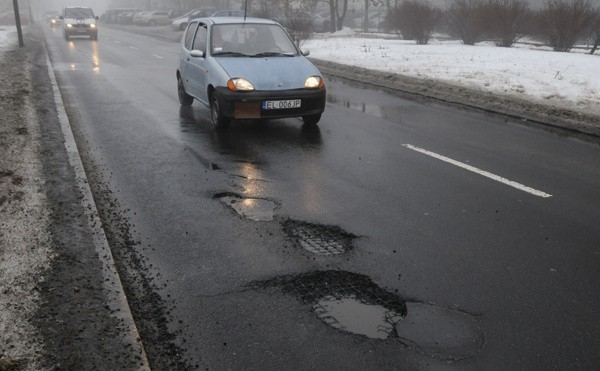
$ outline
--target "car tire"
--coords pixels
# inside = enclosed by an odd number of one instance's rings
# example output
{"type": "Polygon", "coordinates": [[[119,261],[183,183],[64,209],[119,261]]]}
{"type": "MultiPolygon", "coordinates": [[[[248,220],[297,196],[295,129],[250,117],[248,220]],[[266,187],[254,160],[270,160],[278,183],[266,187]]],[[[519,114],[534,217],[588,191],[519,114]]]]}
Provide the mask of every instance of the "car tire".
{"type": "Polygon", "coordinates": [[[210,109],[212,122],[215,129],[225,129],[229,126],[230,120],[222,115],[220,102],[217,93],[213,93],[211,96],[210,105],[210,109]]]}
{"type": "Polygon", "coordinates": [[[182,81],[180,77],[178,77],[178,97],[181,105],[184,106],[191,106],[194,100],[194,98],[185,92],[185,89],[182,81]]]}
{"type": "Polygon", "coordinates": [[[98,40],[98,35],[97,33],[95,34],[90,35],[90,39],[96,41],[98,40]]]}
{"type": "Polygon", "coordinates": [[[314,114],[312,115],[302,116],[303,121],[305,125],[311,126],[318,125],[316,124],[320,121],[321,115],[321,114],[314,114]]]}

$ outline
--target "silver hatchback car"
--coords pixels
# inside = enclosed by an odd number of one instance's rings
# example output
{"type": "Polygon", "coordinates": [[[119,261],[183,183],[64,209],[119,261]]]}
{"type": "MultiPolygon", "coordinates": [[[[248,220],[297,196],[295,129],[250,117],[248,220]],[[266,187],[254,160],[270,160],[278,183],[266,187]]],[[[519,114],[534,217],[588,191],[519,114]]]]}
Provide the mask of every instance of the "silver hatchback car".
{"type": "Polygon", "coordinates": [[[317,125],[326,104],[326,91],[323,78],[318,70],[295,45],[286,31],[275,21],[256,18],[230,17],[212,17],[191,20],[182,37],[180,51],[180,63],[177,72],[178,94],[181,105],[188,106],[196,99],[210,108],[213,125],[218,128],[226,128],[232,119],[261,119],[299,117],[308,125],[317,125]]]}

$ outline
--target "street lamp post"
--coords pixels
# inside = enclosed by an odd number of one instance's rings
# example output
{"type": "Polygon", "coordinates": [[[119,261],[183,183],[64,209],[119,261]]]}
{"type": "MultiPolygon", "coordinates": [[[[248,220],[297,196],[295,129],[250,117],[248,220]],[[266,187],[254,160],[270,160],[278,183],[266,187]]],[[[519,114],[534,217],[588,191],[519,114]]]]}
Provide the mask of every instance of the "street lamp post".
{"type": "Polygon", "coordinates": [[[20,16],[18,4],[18,0],[13,0],[13,4],[15,15],[15,21],[17,29],[19,43],[19,47],[23,47],[24,45],[23,36],[22,32],[20,16]]]}

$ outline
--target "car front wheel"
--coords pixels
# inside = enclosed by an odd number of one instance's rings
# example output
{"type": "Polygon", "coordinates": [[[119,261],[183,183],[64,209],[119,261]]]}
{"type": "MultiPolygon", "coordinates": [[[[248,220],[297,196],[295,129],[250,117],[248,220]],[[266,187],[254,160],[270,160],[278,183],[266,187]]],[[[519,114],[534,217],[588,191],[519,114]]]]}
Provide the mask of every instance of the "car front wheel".
{"type": "Polygon", "coordinates": [[[182,81],[180,77],[177,78],[178,86],[178,97],[181,105],[184,106],[191,106],[193,102],[194,98],[185,92],[185,89],[182,81]]]}
{"type": "Polygon", "coordinates": [[[322,114],[316,114],[312,115],[302,116],[303,121],[305,125],[310,125],[308,126],[315,125],[320,121],[321,115],[322,114]]]}
{"type": "Polygon", "coordinates": [[[221,106],[217,94],[213,93],[211,97],[211,102],[210,107],[213,126],[217,129],[225,129],[229,126],[230,120],[222,115],[221,106]]]}

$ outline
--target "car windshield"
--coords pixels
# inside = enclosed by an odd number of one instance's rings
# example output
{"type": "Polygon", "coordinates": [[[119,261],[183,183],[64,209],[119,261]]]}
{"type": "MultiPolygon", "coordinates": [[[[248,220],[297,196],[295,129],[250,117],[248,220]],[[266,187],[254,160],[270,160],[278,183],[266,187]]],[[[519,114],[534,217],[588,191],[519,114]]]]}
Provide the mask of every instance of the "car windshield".
{"type": "Polygon", "coordinates": [[[211,32],[211,53],[214,57],[219,55],[231,57],[248,56],[254,57],[273,56],[294,56],[298,55],[298,51],[288,35],[283,28],[275,24],[262,24],[241,23],[237,24],[223,24],[213,25],[211,32]]]}
{"type": "Polygon", "coordinates": [[[68,8],[67,10],[66,8],[65,16],[69,18],[93,18],[93,13],[91,9],[89,8],[68,8]]]}

